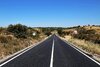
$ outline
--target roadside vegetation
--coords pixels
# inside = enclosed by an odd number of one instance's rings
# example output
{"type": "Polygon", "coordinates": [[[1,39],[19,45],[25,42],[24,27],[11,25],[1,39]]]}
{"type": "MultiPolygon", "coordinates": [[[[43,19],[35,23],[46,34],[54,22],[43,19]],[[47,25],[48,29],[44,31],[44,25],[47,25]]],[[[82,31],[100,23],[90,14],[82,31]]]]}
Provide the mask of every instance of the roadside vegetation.
{"type": "Polygon", "coordinates": [[[0,59],[4,58],[6,56],[14,53],[22,49],[35,43],[40,41],[46,37],[50,36],[48,35],[57,34],[61,36],[61,37],[70,42],[74,44],[80,48],[84,50],[90,54],[97,57],[98,58],[100,58],[100,26],[94,26],[96,25],[89,26],[91,25],[85,26],[78,26],[65,28],[59,27],[35,27],[31,28],[33,27],[28,27],[24,25],[20,24],[11,25],[13,24],[9,25],[8,27],[4,28],[5,27],[0,27],[0,59]]]}
{"type": "Polygon", "coordinates": [[[71,43],[72,43],[76,46],[77,46],[82,49],[89,53],[90,55],[97,56],[99,59],[100,57],[100,44],[98,44],[88,41],[75,38],[71,37],[73,36],[68,35],[67,37],[66,35],[64,39],[71,43]]]}
{"type": "Polygon", "coordinates": [[[62,29],[63,33],[62,31],[63,34],[60,34],[63,38],[69,42],[73,43],[74,45],[79,47],[80,48],[84,50],[90,54],[97,57],[97,61],[98,59],[100,62],[100,26],[91,25],[93,26],[87,25],[89,26],[80,26],[72,27],[64,29],[62,29]],[[77,31],[77,33],[74,33],[74,31],[77,31]]]}
{"type": "Polygon", "coordinates": [[[33,44],[45,38],[46,36],[41,30],[43,29],[39,28],[36,28],[28,27],[24,25],[20,24],[16,24],[14,25],[10,25],[6,28],[1,27],[0,30],[0,59],[4,58],[5,56],[10,55],[20,50],[33,44]],[[34,32],[36,35],[33,35],[34,32]]]}
{"type": "Polygon", "coordinates": [[[48,37],[50,35],[60,33],[58,34],[63,34],[61,33],[63,28],[59,27],[28,27],[24,25],[20,24],[15,24],[13,25],[11,24],[7,27],[0,27],[0,59],[5,58],[5,56],[7,56],[12,54],[20,50],[33,44],[40,41],[46,37],[48,37]]]}

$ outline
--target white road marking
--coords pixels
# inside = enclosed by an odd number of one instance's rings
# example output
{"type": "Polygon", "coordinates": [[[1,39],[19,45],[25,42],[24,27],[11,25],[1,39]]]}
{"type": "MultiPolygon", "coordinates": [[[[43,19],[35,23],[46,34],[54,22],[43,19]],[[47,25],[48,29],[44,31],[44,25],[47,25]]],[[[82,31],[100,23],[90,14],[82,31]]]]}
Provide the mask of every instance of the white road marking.
{"type": "Polygon", "coordinates": [[[81,53],[85,56],[89,58],[89,59],[93,61],[97,64],[100,65],[100,63],[95,60],[84,53],[75,47],[71,45],[69,45],[81,53]]]}
{"type": "Polygon", "coordinates": [[[19,54],[8,60],[0,65],[0,67],[4,66],[6,64],[16,58],[23,54],[29,50],[33,48],[30,48],[26,50],[19,54]]]}
{"type": "Polygon", "coordinates": [[[53,67],[53,62],[54,50],[54,40],[53,38],[52,50],[51,55],[50,66],[51,67],[53,67]]]}
{"type": "MultiPolygon", "coordinates": [[[[68,43],[66,42],[68,41],[64,41],[63,39],[63,41],[73,48],[75,49],[82,54],[94,62],[99,65],[100,65],[100,63],[89,56],[87,55],[83,52],[79,50],[79,49],[72,45],[68,43]]],[[[61,40],[62,40],[62,39],[61,38],[61,40]]]]}
{"type": "Polygon", "coordinates": [[[0,63],[0,67],[1,67],[13,60],[23,54],[28,51],[34,47],[38,45],[46,40],[52,36],[50,36],[48,37],[35,45],[32,47],[31,47],[28,49],[22,52],[8,60],[1,64],[0,63]]]}

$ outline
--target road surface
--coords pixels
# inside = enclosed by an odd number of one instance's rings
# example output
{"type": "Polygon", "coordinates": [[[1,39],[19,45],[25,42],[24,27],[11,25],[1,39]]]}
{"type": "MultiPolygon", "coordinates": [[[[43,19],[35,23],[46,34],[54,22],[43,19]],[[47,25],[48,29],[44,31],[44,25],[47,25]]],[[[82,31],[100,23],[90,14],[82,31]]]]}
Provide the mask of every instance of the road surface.
{"type": "Polygon", "coordinates": [[[99,65],[84,55],[75,49],[73,48],[62,40],[57,36],[55,35],[53,35],[41,43],[39,44],[35,47],[34,47],[26,52],[10,61],[8,59],[6,62],[5,61],[3,65],[0,66],[3,67],[100,67],[100,65],[99,65]],[[10,62],[7,62],[8,61],[10,62]]]}

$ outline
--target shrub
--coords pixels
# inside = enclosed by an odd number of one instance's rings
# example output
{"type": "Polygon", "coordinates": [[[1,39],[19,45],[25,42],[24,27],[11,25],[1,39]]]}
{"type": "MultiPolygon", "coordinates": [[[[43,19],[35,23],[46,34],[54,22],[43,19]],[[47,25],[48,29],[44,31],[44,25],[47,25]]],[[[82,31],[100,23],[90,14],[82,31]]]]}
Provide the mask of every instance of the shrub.
{"type": "Polygon", "coordinates": [[[12,32],[14,35],[15,36],[18,38],[27,38],[27,33],[28,27],[24,25],[18,24],[14,25],[9,25],[7,29],[7,31],[12,32]]]}
{"type": "Polygon", "coordinates": [[[57,30],[59,35],[61,36],[62,34],[63,36],[63,32],[61,28],[58,28],[57,30]]]}
{"type": "Polygon", "coordinates": [[[82,27],[78,29],[77,28],[78,34],[71,35],[74,37],[79,39],[83,39],[94,42],[95,43],[100,43],[100,35],[99,34],[95,34],[96,31],[92,29],[88,30],[82,27]]]}

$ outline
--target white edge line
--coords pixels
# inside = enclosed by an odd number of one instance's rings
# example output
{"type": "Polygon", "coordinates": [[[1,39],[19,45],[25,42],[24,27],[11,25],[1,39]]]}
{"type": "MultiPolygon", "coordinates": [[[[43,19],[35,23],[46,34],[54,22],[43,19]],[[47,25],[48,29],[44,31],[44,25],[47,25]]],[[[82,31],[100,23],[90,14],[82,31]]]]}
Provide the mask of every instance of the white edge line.
{"type": "Polygon", "coordinates": [[[51,67],[53,67],[53,60],[54,48],[54,40],[53,38],[52,50],[51,55],[50,66],[51,67]]]}
{"type": "Polygon", "coordinates": [[[50,36],[46,38],[42,41],[36,44],[35,46],[31,47],[28,49],[22,52],[8,60],[1,64],[0,63],[0,67],[1,67],[13,60],[26,52],[30,50],[34,47],[46,40],[52,36],[50,36]]]}
{"type": "Polygon", "coordinates": [[[62,40],[63,39],[59,38],[70,46],[75,49],[82,54],[94,62],[99,65],[100,65],[100,63],[95,60],[84,53],[74,46],[69,43],[66,42],[68,41],[62,40]]]}
{"type": "Polygon", "coordinates": [[[0,65],[0,67],[4,66],[6,64],[16,58],[23,54],[29,50],[33,48],[30,48],[26,50],[19,54],[8,60],[0,65]]]}

